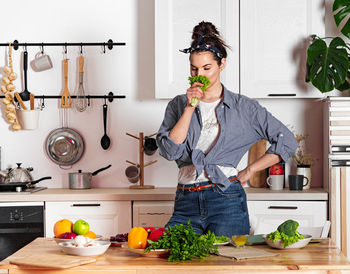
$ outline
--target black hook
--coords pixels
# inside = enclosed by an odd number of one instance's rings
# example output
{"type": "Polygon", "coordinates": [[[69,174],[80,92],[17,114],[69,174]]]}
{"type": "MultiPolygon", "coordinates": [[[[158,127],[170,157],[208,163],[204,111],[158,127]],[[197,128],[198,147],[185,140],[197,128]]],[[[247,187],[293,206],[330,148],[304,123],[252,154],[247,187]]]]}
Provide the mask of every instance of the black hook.
{"type": "Polygon", "coordinates": [[[64,49],[65,54],[67,54],[67,42],[65,42],[64,49]]]}
{"type": "Polygon", "coordinates": [[[88,102],[88,106],[90,106],[90,96],[87,96],[88,102]]]}
{"type": "Polygon", "coordinates": [[[41,54],[44,54],[44,43],[42,41],[41,46],[41,54]]]}
{"type": "Polygon", "coordinates": [[[24,51],[27,51],[27,43],[25,43],[24,46],[24,51]]]}
{"type": "Polygon", "coordinates": [[[105,49],[106,45],[107,44],[103,43],[103,52],[105,55],[106,51],[106,47],[105,49]]]}
{"type": "Polygon", "coordinates": [[[107,98],[105,94],[104,99],[104,104],[106,104],[106,100],[107,98]]]}
{"type": "Polygon", "coordinates": [[[82,51],[83,46],[81,42],[80,45],[80,54],[82,55],[83,54],[82,51]]]}
{"type": "Polygon", "coordinates": [[[42,96],[41,111],[45,106],[45,95],[42,96]]]}

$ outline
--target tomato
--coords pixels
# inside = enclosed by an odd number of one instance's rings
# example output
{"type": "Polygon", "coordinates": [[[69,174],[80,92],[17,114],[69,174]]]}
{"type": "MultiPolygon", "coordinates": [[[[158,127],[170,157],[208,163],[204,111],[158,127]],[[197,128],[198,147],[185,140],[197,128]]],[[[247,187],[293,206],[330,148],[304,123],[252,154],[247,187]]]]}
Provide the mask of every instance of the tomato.
{"type": "Polygon", "coordinates": [[[269,173],[271,175],[282,175],[284,174],[284,170],[282,165],[276,164],[274,166],[273,164],[270,168],[269,173]]]}

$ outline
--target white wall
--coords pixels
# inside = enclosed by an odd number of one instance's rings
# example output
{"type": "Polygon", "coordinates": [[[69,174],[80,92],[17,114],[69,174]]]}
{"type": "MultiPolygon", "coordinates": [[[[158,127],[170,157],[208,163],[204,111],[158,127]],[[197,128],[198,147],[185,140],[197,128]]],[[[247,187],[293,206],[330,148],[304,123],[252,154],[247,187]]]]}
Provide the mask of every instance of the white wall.
{"type": "MultiPolygon", "coordinates": [[[[102,111],[103,99],[93,100],[87,111],[80,113],[72,109],[69,115],[69,126],[79,131],[85,139],[86,149],[82,159],[69,170],[64,170],[49,160],[44,149],[45,138],[51,130],[60,127],[58,100],[46,100],[44,109],[40,115],[40,126],[39,130],[13,132],[5,121],[3,105],[1,107],[0,128],[1,168],[14,167],[16,162],[22,162],[24,167],[30,166],[34,168],[33,175],[35,179],[50,175],[54,179],[40,183],[41,186],[54,187],[68,187],[68,173],[80,170],[91,172],[110,163],[113,167],[93,178],[93,187],[126,187],[130,186],[123,173],[128,164],[124,160],[138,162],[138,141],[125,135],[126,131],[136,136],[141,130],[147,135],[157,131],[162,120],[168,100],[154,100],[154,0],[102,0],[98,1],[84,0],[67,1],[69,0],[54,1],[34,0],[30,1],[18,0],[15,7],[11,2],[2,2],[2,10],[10,11],[2,13],[1,43],[7,43],[16,39],[20,42],[103,42],[111,38],[116,42],[126,42],[126,46],[116,48],[103,54],[100,47],[89,47],[83,48],[85,59],[85,92],[91,95],[102,95],[112,91],[116,94],[126,95],[126,99],[116,100],[109,104],[108,121],[108,134],[112,140],[111,148],[106,151],[101,148],[100,141],[103,134],[102,111]]],[[[322,186],[322,118],[321,103],[313,99],[269,99],[259,101],[277,117],[286,124],[294,127],[297,132],[310,134],[309,150],[318,160],[313,170],[313,186],[322,186]]],[[[35,72],[29,68],[28,75],[28,90],[38,95],[59,95],[63,89],[62,65],[63,55],[63,47],[47,47],[44,51],[50,55],[54,63],[54,69],[44,72],[35,72]]],[[[145,184],[152,184],[159,187],[176,186],[177,168],[175,163],[166,161],[157,154],[145,157],[145,162],[159,160],[156,164],[145,168],[145,184]]],[[[68,47],[69,69],[69,90],[73,95],[77,87],[77,58],[79,54],[79,47],[68,47]]],[[[20,57],[23,49],[13,52],[14,70],[20,75],[20,57]]],[[[0,47],[0,67],[5,66],[7,49],[0,47]]],[[[30,61],[39,50],[35,47],[28,47],[30,61]]],[[[17,91],[22,91],[23,87],[20,79],[16,81],[17,91]]],[[[244,168],[248,157],[244,157],[239,167],[244,168]]]]}

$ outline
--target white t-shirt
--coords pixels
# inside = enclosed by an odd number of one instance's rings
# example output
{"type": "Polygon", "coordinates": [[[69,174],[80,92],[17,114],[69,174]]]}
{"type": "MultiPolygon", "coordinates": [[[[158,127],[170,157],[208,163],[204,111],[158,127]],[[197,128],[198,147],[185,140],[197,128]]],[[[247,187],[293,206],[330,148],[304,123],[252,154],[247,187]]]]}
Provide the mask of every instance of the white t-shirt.
{"type": "MultiPolygon", "coordinates": [[[[201,132],[196,148],[202,150],[206,155],[216,143],[218,139],[220,132],[220,125],[218,122],[216,114],[216,109],[221,100],[222,99],[218,99],[217,101],[209,103],[200,101],[199,105],[199,109],[201,114],[202,122],[202,128],[201,132]]],[[[179,184],[190,184],[209,180],[204,171],[196,179],[196,170],[194,165],[188,165],[179,169],[178,180],[179,184]]],[[[218,165],[221,171],[228,177],[232,176],[237,175],[237,170],[233,167],[226,167],[218,165]]]]}

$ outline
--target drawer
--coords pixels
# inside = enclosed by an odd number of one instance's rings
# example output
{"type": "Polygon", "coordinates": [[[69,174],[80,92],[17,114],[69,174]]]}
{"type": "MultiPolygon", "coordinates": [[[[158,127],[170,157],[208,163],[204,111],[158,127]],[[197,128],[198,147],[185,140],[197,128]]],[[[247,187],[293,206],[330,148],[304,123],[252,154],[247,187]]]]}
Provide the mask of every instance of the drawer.
{"type": "Polygon", "coordinates": [[[250,219],[251,229],[255,234],[265,234],[276,230],[281,223],[289,219],[297,221],[301,230],[305,230],[307,228],[316,228],[323,227],[327,219],[327,202],[323,201],[248,201],[248,207],[250,219]]]}

